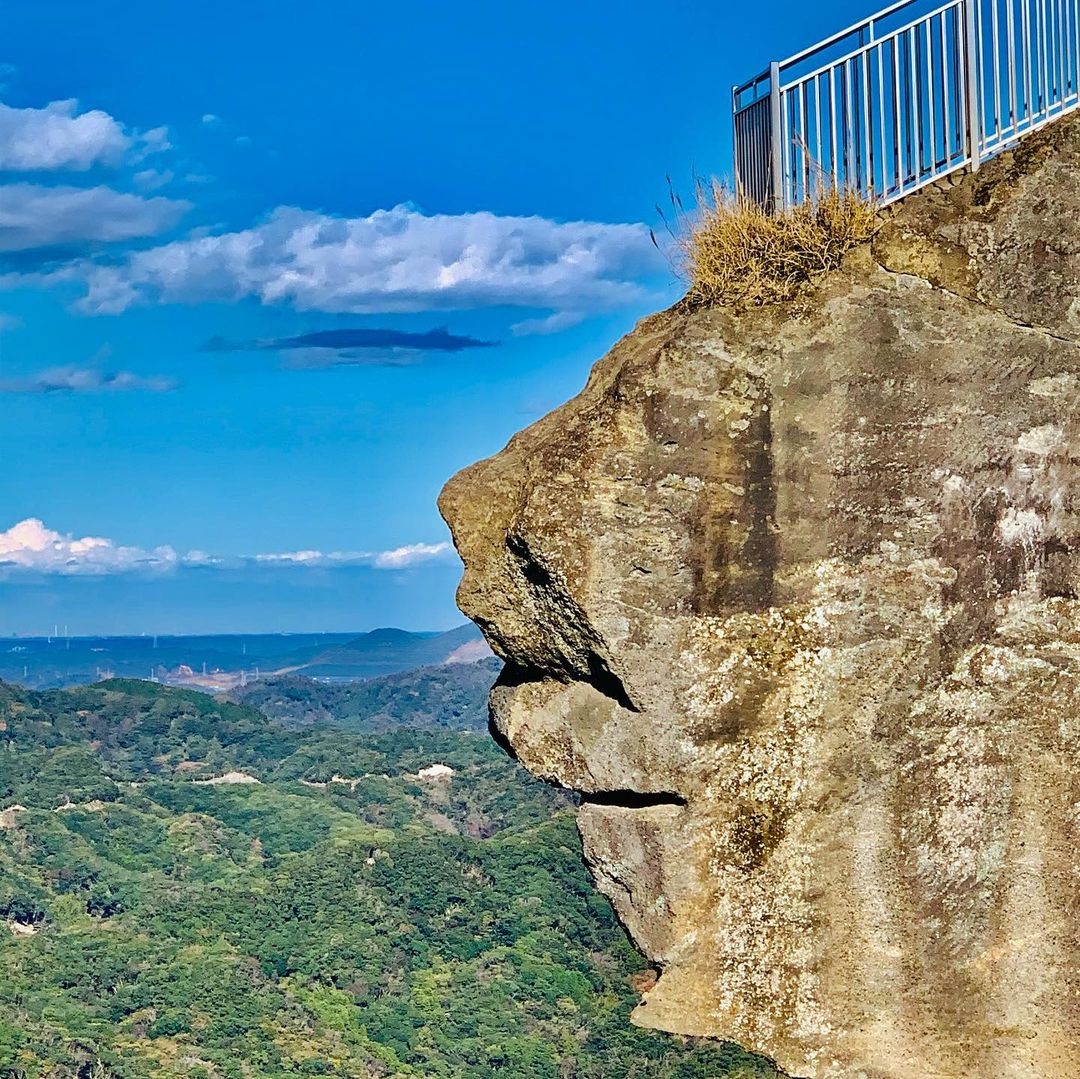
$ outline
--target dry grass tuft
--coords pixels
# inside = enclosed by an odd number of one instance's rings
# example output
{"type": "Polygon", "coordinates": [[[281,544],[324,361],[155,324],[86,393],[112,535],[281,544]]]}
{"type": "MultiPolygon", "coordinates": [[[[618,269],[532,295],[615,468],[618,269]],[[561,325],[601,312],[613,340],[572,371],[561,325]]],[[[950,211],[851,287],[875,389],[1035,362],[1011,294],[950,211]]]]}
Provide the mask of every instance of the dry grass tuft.
{"type": "Polygon", "coordinates": [[[673,232],[690,289],[685,301],[692,306],[749,304],[760,305],[790,300],[803,284],[838,268],[847,252],[870,239],[877,226],[876,207],[861,195],[827,188],[810,201],[781,214],[770,215],[753,202],[730,194],[716,182],[698,185],[696,211],[684,214],[676,204],[677,226],[673,232]]]}

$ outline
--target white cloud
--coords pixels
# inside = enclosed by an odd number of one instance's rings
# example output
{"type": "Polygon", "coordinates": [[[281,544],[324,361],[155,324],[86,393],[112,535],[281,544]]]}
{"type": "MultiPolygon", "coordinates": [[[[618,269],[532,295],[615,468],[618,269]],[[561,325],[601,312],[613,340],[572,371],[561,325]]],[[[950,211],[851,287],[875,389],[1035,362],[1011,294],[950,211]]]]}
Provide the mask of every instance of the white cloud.
{"type": "Polygon", "coordinates": [[[0,379],[0,394],[94,393],[131,391],[164,392],[175,388],[175,381],[163,376],[145,377],[127,371],[107,372],[92,368],[69,365],[45,370],[25,377],[0,379]]]}
{"type": "Polygon", "coordinates": [[[71,534],[63,534],[46,527],[40,519],[29,518],[0,533],[0,576],[18,571],[65,576],[96,576],[134,572],[167,572],[183,568],[234,569],[246,567],[313,568],[328,569],[352,566],[366,566],[381,570],[402,569],[445,556],[453,549],[449,543],[427,544],[420,543],[380,552],[324,552],[312,550],[244,556],[239,558],[215,556],[197,549],[180,556],[170,545],[147,549],[123,545],[103,537],[76,537],[71,534]]]}
{"type": "Polygon", "coordinates": [[[121,546],[108,539],[97,537],[74,538],[71,534],[64,535],[48,528],[39,519],[29,518],[0,533],[0,571],[13,569],[65,575],[97,575],[144,570],[161,570],[175,567],[179,559],[171,547],[159,547],[149,551],[138,548],[121,546]]]}
{"type": "Polygon", "coordinates": [[[0,169],[18,171],[66,169],[84,171],[97,164],[118,164],[132,142],[120,123],[107,113],[99,110],[78,113],[76,100],[56,101],[41,108],[16,108],[0,103],[0,169]]]}
{"type": "Polygon", "coordinates": [[[61,246],[111,242],[151,236],[173,225],[190,206],[188,202],[160,197],[145,198],[104,187],[78,188],[66,186],[49,187],[23,183],[0,186],[0,252],[6,253],[61,246]]]}
{"type": "Polygon", "coordinates": [[[383,552],[377,555],[373,563],[378,568],[403,568],[439,557],[450,552],[453,548],[450,543],[444,542],[437,544],[414,544],[383,552]]]}
{"type": "Polygon", "coordinates": [[[176,302],[235,301],[252,296],[265,304],[288,304],[300,310],[365,313],[474,308],[503,305],[576,311],[621,306],[645,295],[640,279],[663,269],[663,261],[651,243],[644,224],[560,223],[538,217],[503,217],[484,212],[455,215],[426,215],[405,205],[359,218],[341,218],[294,208],[279,208],[264,223],[243,231],[192,237],[134,253],[119,265],[84,264],[74,272],[88,287],[80,307],[94,313],[118,313],[139,302],[176,302]]]}
{"type": "Polygon", "coordinates": [[[222,120],[218,115],[211,113],[206,113],[201,118],[202,125],[211,126],[216,126],[221,124],[222,120]]]}

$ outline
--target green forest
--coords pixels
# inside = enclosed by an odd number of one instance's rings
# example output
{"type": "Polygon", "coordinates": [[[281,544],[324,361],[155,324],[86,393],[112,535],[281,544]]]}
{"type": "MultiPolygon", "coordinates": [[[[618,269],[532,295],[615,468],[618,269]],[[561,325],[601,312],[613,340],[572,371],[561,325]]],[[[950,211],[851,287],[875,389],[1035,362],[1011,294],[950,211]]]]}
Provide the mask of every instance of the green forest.
{"type": "Polygon", "coordinates": [[[33,693],[0,683],[0,1074],[8,1079],[118,1079],[311,1076],[382,1077],[703,1077],[775,1075],[766,1064],[727,1044],[688,1041],[633,1028],[628,1019],[638,981],[650,974],[584,870],[569,797],[528,778],[486,735],[408,720],[408,708],[391,709],[402,725],[375,733],[323,722],[286,728],[245,704],[131,680],[33,693]],[[422,778],[418,773],[434,763],[453,769],[451,777],[422,778]]]}

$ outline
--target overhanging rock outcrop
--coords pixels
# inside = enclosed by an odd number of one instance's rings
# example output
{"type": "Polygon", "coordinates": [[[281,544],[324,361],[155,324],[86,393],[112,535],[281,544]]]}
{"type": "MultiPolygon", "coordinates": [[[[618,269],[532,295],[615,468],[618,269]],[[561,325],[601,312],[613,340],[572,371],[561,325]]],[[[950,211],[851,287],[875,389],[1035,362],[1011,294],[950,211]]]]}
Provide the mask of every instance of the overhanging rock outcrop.
{"type": "Polygon", "coordinates": [[[647,319],[596,366],[582,394],[449,483],[440,500],[467,569],[458,599],[508,665],[492,699],[494,722],[530,771],[584,793],[579,819],[588,863],[639,946],[662,973],[633,1016],[640,1025],[733,1039],[801,1076],[1009,1079],[1080,1075],[1080,124],[1066,119],[953,186],[913,196],[841,272],[789,305],[741,311],[669,312],[647,319]]]}

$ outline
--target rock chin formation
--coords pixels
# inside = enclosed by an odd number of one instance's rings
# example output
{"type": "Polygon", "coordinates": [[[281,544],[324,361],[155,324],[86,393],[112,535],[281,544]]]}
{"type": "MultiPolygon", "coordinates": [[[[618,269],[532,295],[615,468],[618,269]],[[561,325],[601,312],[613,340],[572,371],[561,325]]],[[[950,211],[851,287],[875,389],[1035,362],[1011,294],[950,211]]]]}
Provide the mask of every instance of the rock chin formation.
{"type": "Polygon", "coordinates": [[[791,304],[750,310],[671,311],[646,320],[597,365],[581,395],[451,481],[440,500],[467,568],[458,599],[508,665],[492,697],[493,721],[530,771],[583,793],[579,824],[593,875],[660,976],[633,1019],[660,1030],[728,1038],[772,1057],[793,1076],[1023,1079],[1080,1074],[1080,348],[1080,122],[1066,119],[959,182],[911,197],[844,269],[791,304]]]}

